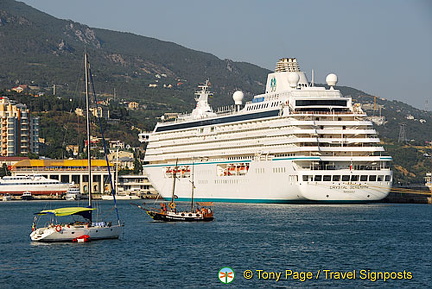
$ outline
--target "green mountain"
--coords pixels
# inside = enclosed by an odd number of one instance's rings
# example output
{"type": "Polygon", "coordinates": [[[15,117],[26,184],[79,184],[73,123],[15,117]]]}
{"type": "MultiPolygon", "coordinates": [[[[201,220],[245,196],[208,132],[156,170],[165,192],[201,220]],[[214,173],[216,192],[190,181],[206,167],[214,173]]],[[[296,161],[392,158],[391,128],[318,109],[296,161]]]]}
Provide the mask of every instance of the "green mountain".
{"type": "MultiPolygon", "coordinates": [[[[232,104],[232,92],[242,89],[247,100],[264,91],[268,70],[249,63],[222,60],[211,54],[186,48],[173,43],[133,34],[93,28],[68,20],[61,20],[39,11],[21,2],[10,0],[0,0],[0,93],[27,104],[31,110],[41,116],[41,137],[48,139],[47,155],[51,150],[56,152],[51,156],[59,156],[57,151],[76,137],[58,128],[73,126],[71,112],[80,105],[80,101],[68,101],[79,99],[83,81],[83,51],[89,52],[97,92],[101,98],[117,99],[110,104],[111,115],[121,120],[110,129],[112,138],[118,138],[132,142],[136,141],[137,130],[130,130],[131,126],[144,130],[152,129],[157,117],[166,112],[188,112],[195,106],[193,94],[198,84],[210,78],[215,96],[210,100],[212,107],[232,104]],[[21,84],[33,86],[27,93],[44,93],[45,96],[36,98],[7,92],[7,90],[21,84]],[[125,111],[118,100],[137,101],[143,109],[137,111],[125,111]]],[[[425,161],[423,156],[432,153],[425,143],[432,140],[432,113],[420,110],[399,101],[391,101],[374,97],[354,88],[339,86],[343,95],[352,97],[354,101],[362,103],[364,110],[379,122],[381,116],[385,118],[376,127],[382,139],[388,144],[390,153],[402,157],[395,157],[395,164],[404,168],[396,172],[404,180],[420,180],[424,171],[431,170],[430,157],[425,161]],[[406,150],[407,157],[400,153],[408,146],[411,150],[406,150]]]]}
{"type": "Polygon", "coordinates": [[[23,3],[10,0],[3,0],[0,4],[0,88],[8,88],[17,84],[35,84],[41,87],[51,87],[56,84],[57,93],[69,93],[74,91],[81,72],[84,51],[89,52],[98,92],[111,94],[115,91],[119,97],[130,100],[136,100],[145,105],[159,103],[168,104],[168,109],[172,109],[171,105],[181,109],[186,109],[192,104],[193,98],[189,96],[197,84],[209,78],[214,84],[213,90],[220,96],[215,100],[216,104],[222,104],[239,87],[246,93],[254,94],[263,90],[263,82],[268,71],[252,64],[220,59],[211,54],[192,50],[173,43],[137,35],[93,28],[68,20],[60,20],[30,7],[23,3]],[[158,88],[149,88],[149,84],[157,84],[158,88]]]}

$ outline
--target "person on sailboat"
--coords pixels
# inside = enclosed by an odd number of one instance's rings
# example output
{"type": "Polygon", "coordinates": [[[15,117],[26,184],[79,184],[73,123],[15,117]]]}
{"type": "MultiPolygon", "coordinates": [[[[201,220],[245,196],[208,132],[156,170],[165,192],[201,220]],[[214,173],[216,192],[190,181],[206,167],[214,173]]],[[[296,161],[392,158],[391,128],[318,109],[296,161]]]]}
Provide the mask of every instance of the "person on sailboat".
{"type": "Polygon", "coordinates": [[[165,203],[162,203],[160,204],[161,208],[161,213],[166,213],[167,211],[167,207],[165,203]]]}

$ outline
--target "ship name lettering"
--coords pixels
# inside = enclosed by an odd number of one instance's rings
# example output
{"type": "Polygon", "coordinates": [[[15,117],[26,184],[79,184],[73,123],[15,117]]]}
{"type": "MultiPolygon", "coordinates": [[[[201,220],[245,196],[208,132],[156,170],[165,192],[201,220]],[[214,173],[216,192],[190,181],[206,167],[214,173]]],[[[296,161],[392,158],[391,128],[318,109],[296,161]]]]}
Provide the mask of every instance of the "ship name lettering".
{"type": "Polygon", "coordinates": [[[364,189],[369,188],[368,185],[352,185],[351,184],[350,189],[364,189]]]}
{"type": "Polygon", "coordinates": [[[339,190],[344,189],[348,189],[348,186],[340,185],[333,185],[329,187],[331,188],[329,189],[335,189],[339,190]]]}

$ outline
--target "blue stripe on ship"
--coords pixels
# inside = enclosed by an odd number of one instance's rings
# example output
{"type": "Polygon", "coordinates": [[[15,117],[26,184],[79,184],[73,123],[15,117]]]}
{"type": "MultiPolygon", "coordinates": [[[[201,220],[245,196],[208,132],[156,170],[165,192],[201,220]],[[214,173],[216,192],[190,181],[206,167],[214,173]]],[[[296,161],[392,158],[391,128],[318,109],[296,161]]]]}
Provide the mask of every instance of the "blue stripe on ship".
{"type": "Polygon", "coordinates": [[[262,112],[238,115],[233,116],[221,117],[216,118],[190,122],[179,123],[167,125],[159,126],[156,128],[156,132],[160,132],[174,130],[192,128],[205,126],[210,125],[216,125],[228,123],[241,121],[271,117],[278,116],[280,111],[279,109],[275,110],[267,111],[262,112]]]}

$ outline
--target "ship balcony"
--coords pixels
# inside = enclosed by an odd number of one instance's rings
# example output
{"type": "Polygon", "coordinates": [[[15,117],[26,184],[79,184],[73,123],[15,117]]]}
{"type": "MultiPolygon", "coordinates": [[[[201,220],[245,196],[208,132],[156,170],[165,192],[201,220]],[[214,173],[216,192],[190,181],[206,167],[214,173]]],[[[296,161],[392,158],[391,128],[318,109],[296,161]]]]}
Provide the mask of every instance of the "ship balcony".
{"type": "Polygon", "coordinates": [[[372,143],[379,143],[381,139],[377,138],[370,137],[368,138],[321,138],[317,137],[319,138],[315,139],[315,143],[317,141],[320,143],[327,143],[346,144],[353,144],[372,143]]]}
{"type": "Polygon", "coordinates": [[[392,161],[392,158],[389,156],[320,156],[320,160],[322,161],[335,162],[373,162],[388,161],[392,161]]]}
{"type": "Polygon", "coordinates": [[[324,152],[331,152],[335,153],[348,152],[364,152],[362,153],[369,152],[383,152],[385,151],[383,147],[379,146],[345,146],[343,147],[339,146],[335,146],[325,147],[319,146],[321,147],[317,148],[319,151],[324,152]]]}
{"type": "Polygon", "coordinates": [[[322,129],[318,129],[317,128],[316,133],[321,134],[329,134],[342,135],[340,134],[347,135],[375,135],[376,133],[377,132],[373,129],[358,129],[354,128],[354,129],[351,128],[343,129],[343,127],[339,128],[341,129],[325,129],[327,128],[322,129]]]}
{"type": "Polygon", "coordinates": [[[284,125],[306,126],[336,126],[334,125],[350,127],[354,126],[373,127],[373,123],[370,121],[362,120],[364,121],[354,120],[323,120],[320,118],[321,120],[312,119],[308,120],[292,120],[287,123],[286,121],[284,125]]]}
{"type": "Polygon", "coordinates": [[[319,144],[330,144],[344,146],[342,145],[347,145],[367,143],[379,143],[381,139],[377,138],[332,138],[308,137],[301,137],[291,136],[283,139],[276,139],[266,140],[262,142],[265,145],[274,145],[279,144],[283,142],[288,143],[295,143],[308,146],[310,144],[318,145],[319,144]]]}
{"type": "Polygon", "coordinates": [[[345,130],[341,129],[297,129],[293,130],[289,129],[283,129],[271,131],[265,134],[270,137],[275,136],[285,136],[289,135],[300,136],[311,136],[326,135],[345,136],[343,137],[350,136],[357,136],[361,135],[365,136],[370,135],[376,135],[376,131],[372,129],[371,130],[367,129],[351,129],[345,130]]]}

